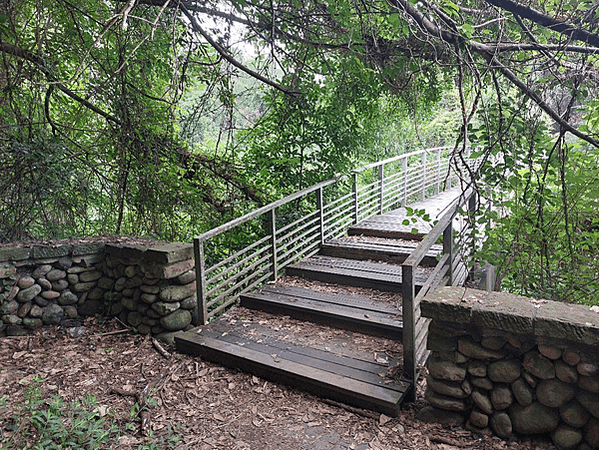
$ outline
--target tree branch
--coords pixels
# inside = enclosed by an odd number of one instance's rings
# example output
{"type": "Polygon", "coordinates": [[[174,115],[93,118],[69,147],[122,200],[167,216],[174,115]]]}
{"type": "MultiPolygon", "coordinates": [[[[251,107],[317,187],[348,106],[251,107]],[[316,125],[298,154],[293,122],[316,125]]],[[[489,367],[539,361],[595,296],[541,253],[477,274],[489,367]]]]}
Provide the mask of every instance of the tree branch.
{"type": "Polygon", "coordinates": [[[68,96],[106,119],[117,124],[121,123],[117,118],[105,112],[69,89],[61,83],[56,81],[54,77],[46,66],[42,58],[41,58],[29,51],[4,42],[0,42],[0,52],[6,53],[31,62],[37,65],[50,81],[53,84],[61,91],[68,96]]]}
{"type": "Polygon", "coordinates": [[[526,51],[550,51],[565,52],[585,54],[599,54],[599,48],[595,47],[589,47],[569,45],[550,45],[535,43],[498,43],[494,45],[487,45],[487,46],[491,52],[497,52],[501,53],[503,52],[526,51]]]}
{"type": "Polygon", "coordinates": [[[297,95],[302,93],[300,92],[290,90],[276,82],[265,77],[240,63],[234,58],[219,44],[207,33],[203,29],[195,17],[190,12],[182,2],[179,6],[181,10],[189,20],[194,30],[200,33],[205,40],[225,59],[231,64],[249,75],[282,92],[289,95],[297,95]]]}
{"type": "Polygon", "coordinates": [[[485,57],[491,66],[495,68],[501,73],[526,96],[531,99],[546,113],[562,127],[562,129],[569,132],[599,149],[599,141],[586,134],[581,132],[572,126],[566,121],[555,111],[535,92],[530,89],[508,68],[498,61],[494,55],[484,54],[483,57],[485,57]]]}
{"type": "Polygon", "coordinates": [[[544,27],[557,32],[566,36],[573,40],[584,42],[599,48],[599,35],[595,34],[569,23],[551,17],[533,9],[510,0],[485,0],[489,3],[511,13],[530,20],[544,27]]]}

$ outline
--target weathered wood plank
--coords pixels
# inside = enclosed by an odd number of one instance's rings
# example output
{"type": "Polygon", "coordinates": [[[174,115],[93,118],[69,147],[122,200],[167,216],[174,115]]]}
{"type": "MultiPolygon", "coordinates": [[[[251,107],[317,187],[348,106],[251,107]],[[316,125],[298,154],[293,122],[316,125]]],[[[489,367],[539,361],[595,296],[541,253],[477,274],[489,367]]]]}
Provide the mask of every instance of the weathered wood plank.
{"type": "Polygon", "coordinates": [[[399,382],[382,376],[390,365],[395,365],[399,361],[390,359],[393,363],[387,364],[377,363],[354,358],[305,346],[301,346],[278,340],[273,336],[260,333],[260,339],[252,339],[236,330],[223,335],[215,330],[203,330],[202,335],[265,353],[276,359],[282,359],[297,362],[314,368],[323,370],[374,385],[388,387],[389,389],[402,391],[403,387],[399,382]]]}
{"type": "Polygon", "coordinates": [[[199,356],[231,367],[235,367],[277,382],[300,388],[321,396],[363,408],[372,409],[391,416],[397,416],[404,392],[353,379],[318,368],[281,358],[275,358],[270,354],[221,340],[215,339],[192,332],[187,332],[176,338],[177,348],[181,351],[199,356]]]}
{"type": "MultiPolygon", "coordinates": [[[[397,292],[401,290],[402,275],[401,266],[397,265],[319,256],[314,256],[287,267],[286,271],[288,275],[296,276],[328,282],[377,289],[386,291],[397,292]]],[[[416,285],[421,286],[426,280],[426,275],[422,269],[416,269],[416,285]]]]}
{"type": "Polygon", "coordinates": [[[306,298],[328,303],[345,306],[349,306],[366,310],[383,313],[396,314],[400,313],[398,309],[399,305],[393,306],[383,302],[377,301],[358,295],[347,295],[335,293],[327,293],[305,288],[293,286],[286,286],[280,285],[278,286],[266,285],[256,292],[270,293],[285,296],[306,298]]]}
{"type": "Polygon", "coordinates": [[[280,290],[271,291],[266,289],[257,292],[249,293],[241,296],[241,305],[245,307],[277,314],[288,315],[297,319],[326,324],[334,327],[356,331],[371,335],[380,336],[396,340],[400,340],[402,336],[402,325],[400,311],[384,304],[384,311],[377,311],[374,302],[365,303],[365,307],[343,304],[343,299],[351,303],[352,297],[328,295],[337,301],[324,301],[311,295],[320,293],[306,289],[296,289],[296,295],[280,290]]]}
{"type": "MultiPolygon", "coordinates": [[[[359,240],[341,239],[332,240],[325,243],[321,246],[320,254],[327,256],[351,259],[370,260],[387,261],[400,264],[414,251],[419,243],[410,241],[400,242],[396,240],[390,240],[385,243],[383,239],[371,240],[366,236],[359,240]]],[[[442,248],[439,244],[432,247],[423,260],[422,265],[435,266],[438,255],[442,253],[442,248]]]]}

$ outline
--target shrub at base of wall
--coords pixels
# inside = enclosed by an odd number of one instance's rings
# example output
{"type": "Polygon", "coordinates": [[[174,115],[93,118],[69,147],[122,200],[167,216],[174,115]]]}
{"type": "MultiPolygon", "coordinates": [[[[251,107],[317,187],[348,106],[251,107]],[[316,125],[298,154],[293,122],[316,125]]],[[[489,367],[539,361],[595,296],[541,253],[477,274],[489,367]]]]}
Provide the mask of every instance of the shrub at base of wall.
{"type": "Polygon", "coordinates": [[[599,316],[587,306],[559,304],[501,293],[490,293],[462,288],[439,288],[425,298],[421,305],[423,315],[433,319],[429,327],[427,346],[431,353],[427,362],[428,373],[425,399],[429,404],[418,413],[421,420],[465,425],[469,430],[488,434],[493,433],[502,438],[529,435],[548,434],[559,449],[599,449],[599,359],[597,353],[599,338],[599,316]]]}

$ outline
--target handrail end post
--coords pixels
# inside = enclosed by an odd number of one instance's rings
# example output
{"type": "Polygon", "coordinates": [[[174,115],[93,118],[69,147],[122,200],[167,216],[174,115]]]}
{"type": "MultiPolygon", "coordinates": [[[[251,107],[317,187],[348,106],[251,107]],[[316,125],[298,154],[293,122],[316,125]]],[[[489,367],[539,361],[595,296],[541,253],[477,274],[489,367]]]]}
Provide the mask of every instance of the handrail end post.
{"type": "Polygon", "coordinates": [[[447,275],[449,280],[448,283],[449,285],[453,285],[453,255],[454,251],[453,234],[453,220],[451,220],[443,232],[443,254],[449,254],[448,266],[449,264],[447,275]]]}
{"type": "Polygon", "coordinates": [[[194,252],[196,272],[197,309],[198,311],[197,323],[194,325],[204,325],[208,322],[208,317],[206,299],[206,286],[205,263],[205,258],[203,241],[198,238],[194,238],[194,252]]]}
{"type": "Polygon", "coordinates": [[[268,217],[268,231],[270,235],[271,245],[271,262],[272,268],[271,281],[275,282],[278,278],[278,266],[277,243],[277,237],[276,220],[275,207],[269,210],[268,217]]]}
{"type": "Polygon", "coordinates": [[[406,401],[415,401],[415,392],[417,380],[416,330],[415,316],[415,306],[414,302],[415,298],[414,267],[411,265],[402,265],[402,303],[403,325],[403,334],[402,338],[403,344],[403,371],[412,383],[406,395],[406,401]]]}
{"type": "Polygon", "coordinates": [[[354,194],[354,225],[358,223],[359,219],[359,202],[358,181],[358,173],[354,171],[353,176],[353,181],[352,190],[354,194]]]}
{"type": "Polygon", "coordinates": [[[319,188],[316,192],[317,196],[317,207],[319,211],[319,234],[320,246],[324,245],[325,226],[324,219],[324,206],[323,189],[319,188]]]}

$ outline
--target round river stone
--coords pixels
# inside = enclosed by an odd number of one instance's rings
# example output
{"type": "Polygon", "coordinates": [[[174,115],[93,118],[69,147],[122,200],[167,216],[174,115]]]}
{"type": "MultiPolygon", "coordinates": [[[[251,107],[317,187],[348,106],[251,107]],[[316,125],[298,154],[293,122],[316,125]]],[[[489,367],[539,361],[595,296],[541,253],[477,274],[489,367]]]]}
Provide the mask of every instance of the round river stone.
{"type": "Polygon", "coordinates": [[[534,402],[529,405],[524,407],[516,402],[510,409],[510,414],[512,421],[513,428],[517,433],[526,434],[536,434],[547,433],[551,431],[558,425],[560,417],[557,409],[548,407],[538,402],[534,402]]]}
{"type": "Polygon", "coordinates": [[[502,360],[490,363],[488,367],[488,375],[491,380],[495,382],[507,383],[511,383],[518,379],[520,375],[521,371],[521,366],[519,362],[514,360],[502,360]]]}
{"type": "Polygon", "coordinates": [[[192,322],[192,316],[189,310],[179,309],[178,310],[166,316],[164,316],[160,319],[160,323],[166,330],[171,331],[179,330],[184,328],[192,322]]]}

